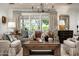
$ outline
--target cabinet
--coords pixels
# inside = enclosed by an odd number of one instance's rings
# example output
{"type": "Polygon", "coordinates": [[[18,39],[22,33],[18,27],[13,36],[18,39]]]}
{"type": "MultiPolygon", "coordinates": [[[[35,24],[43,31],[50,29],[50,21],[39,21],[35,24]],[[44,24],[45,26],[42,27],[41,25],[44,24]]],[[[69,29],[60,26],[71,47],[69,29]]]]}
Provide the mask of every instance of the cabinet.
{"type": "Polygon", "coordinates": [[[62,42],[68,38],[72,38],[73,36],[73,30],[65,30],[63,31],[58,31],[58,34],[60,43],[64,43],[62,42]]]}

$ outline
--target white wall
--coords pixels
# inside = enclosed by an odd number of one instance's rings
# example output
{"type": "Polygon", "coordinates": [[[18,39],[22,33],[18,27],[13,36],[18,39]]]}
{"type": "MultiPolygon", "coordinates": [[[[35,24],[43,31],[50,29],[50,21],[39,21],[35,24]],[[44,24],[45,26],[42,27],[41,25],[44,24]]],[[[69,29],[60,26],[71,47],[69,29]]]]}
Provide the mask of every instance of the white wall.
{"type": "Polygon", "coordinates": [[[13,21],[13,17],[11,16],[13,16],[12,11],[14,10],[7,8],[0,8],[0,33],[3,33],[8,32],[8,21],[13,21]],[[6,23],[4,25],[2,22],[2,16],[5,16],[6,18],[6,23]]]}
{"type": "Polygon", "coordinates": [[[8,22],[8,11],[9,10],[0,8],[0,33],[3,33],[7,31],[7,21],[4,25],[2,22],[2,16],[5,16],[7,19],[8,22]]]}
{"type": "Polygon", "coordinates": [[[77,29],[76,25],[77,27],[78,16],[77,16],[79,13],[79,12],[73,12],[73,11],[69,13],[70,17],[70,22],[69,20],[70,24],[70,30],[74,30],[74,33],[77,33],[77,29]]]}

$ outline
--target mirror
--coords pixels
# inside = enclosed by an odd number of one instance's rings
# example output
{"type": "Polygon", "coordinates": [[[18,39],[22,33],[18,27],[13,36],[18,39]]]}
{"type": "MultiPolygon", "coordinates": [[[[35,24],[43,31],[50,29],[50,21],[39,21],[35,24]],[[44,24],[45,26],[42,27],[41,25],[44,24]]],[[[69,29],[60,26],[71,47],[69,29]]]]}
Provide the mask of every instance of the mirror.
{"type": "Polygon", "coordinates": [[[59,30],[69,30],[69,15],[60,15],[59,18],[59,30]]]}

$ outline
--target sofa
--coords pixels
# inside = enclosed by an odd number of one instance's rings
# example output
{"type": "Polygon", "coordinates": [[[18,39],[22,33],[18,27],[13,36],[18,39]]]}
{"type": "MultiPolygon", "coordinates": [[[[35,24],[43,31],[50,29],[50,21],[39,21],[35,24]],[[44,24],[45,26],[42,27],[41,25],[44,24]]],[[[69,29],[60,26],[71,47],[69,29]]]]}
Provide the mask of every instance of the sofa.
{"type": "Polygon", "coordinates": [[[5,51],[7,51],[6,56],[22,56],[23,55],[23,49],[21,45],[21,41],[16,39],[16,38],[15,39],[13,35],[9,35],[9,34],[3,34],[3,36],[2,36],[2,40],[0,40],[0,46],[2,46],[1,48],[2,48],[1,52],[3,49],[5,49],[1,54],[4,56],[5,55],[5,51]],[[8,48],[6,49],[6,47],[8,48]],[[5,46],[5,47],[4,46],[5,46]],[[4,48],[3,47],[4,47],[4,48]]]}
{"type": "Polygon", "coordinates": [[[10,43],[8,40],[0,40],[0,56],[8,56],[9,52],[9,49],[10,45],[9,47],[10,43]]]}
{"type": "Polygon", "coordinates": [[[79,41],[78,39],[77,41],[78,37],[72,37],[74,38],[69,38],[66,40],[64,40],[64,45],[63,43],[64,47],[63,45],[64,50],[66,53],[67,54],[71,56],[79,56],[79,41]]]}

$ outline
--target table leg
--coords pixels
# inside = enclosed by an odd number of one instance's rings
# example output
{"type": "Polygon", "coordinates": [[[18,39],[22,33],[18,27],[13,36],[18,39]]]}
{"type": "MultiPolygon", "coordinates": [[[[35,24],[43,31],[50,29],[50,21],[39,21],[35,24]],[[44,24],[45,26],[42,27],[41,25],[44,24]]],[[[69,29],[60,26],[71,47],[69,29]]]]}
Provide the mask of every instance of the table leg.
{"type": "Polygon", "coordinates": [[[61,49],[62,48],[58,47],[54,50],[54,55],[56,56],[60,56],[61,54],[61,49]]]}
{"type": "Polygon", "coordinates": [[[30,54],[29,49],[28,49],[24,47],[23,48],[23,56],[26,56],[30,54]]]}

